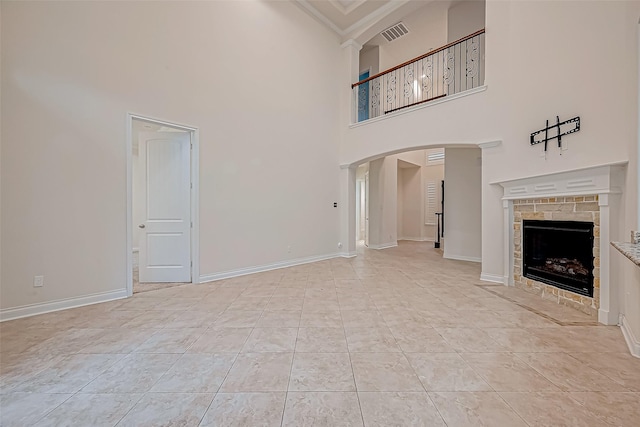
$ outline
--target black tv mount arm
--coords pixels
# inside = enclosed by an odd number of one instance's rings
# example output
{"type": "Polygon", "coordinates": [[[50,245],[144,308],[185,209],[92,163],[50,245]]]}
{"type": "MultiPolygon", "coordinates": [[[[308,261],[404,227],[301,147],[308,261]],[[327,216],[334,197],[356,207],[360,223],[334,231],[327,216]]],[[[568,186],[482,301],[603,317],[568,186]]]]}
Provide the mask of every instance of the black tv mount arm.
{"type": "Polygon", "coordinates": [[[578,116],[563,122],[559,122],[559,116],[556,116],[556,124],[549,126],[549,120],[547,120],[545,128],[532,133],[530,137],[530,144],[535,145],[544,142],[544,151],[547,151],[549,141],[556,139],[558,140],[558,147],[562,149],[562,136],[563,136],[580,131],[580,117],[578,116]],[[557,129],[557,133],[555,136],[549,137],[549,130],[553,129],[557,129]],[[535,138],[543,133],[544,133],[544,137],[535,138]],[[564,131],[562,128],[564,125],[564,131]]]}

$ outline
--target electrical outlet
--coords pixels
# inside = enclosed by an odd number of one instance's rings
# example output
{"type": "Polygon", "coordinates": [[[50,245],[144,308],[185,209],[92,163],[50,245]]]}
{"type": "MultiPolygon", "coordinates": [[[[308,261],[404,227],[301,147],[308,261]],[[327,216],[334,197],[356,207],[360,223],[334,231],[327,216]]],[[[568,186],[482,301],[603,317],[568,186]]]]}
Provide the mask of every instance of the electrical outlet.
{"type": "Polygon", "coordinates": [[[337,246],[339,247],[337,248],[342,248],[342,246],[343,246],[341,242],[339,242],[337,246]]]}
{"type": "Polygon", "coordinates": [[[34,280],[33,285],[35,287],[43,287],[44,283],[44,276],[34,276],[34,280]]]}

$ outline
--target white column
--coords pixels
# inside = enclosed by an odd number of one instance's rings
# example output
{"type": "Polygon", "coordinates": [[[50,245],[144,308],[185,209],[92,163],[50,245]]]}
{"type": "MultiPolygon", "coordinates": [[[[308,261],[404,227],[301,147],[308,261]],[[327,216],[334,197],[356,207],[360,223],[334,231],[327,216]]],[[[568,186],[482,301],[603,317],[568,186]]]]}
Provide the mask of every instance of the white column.
{"type": "Polygon", "coordinates": [[[598,322],[607,325],[617,325],[619,320],[619,315],[618,298],[616,294],[617,286],[611,286],[610,279],[610,243],[611,239],[610,228],[611,215],[610,194],[599,194],[600,226],[599,246],[600,252],[600,306],[598,312],[598,322]]]}
{"type": "Polygon", "coordinates": [[[503,278],[505,286],[513,286],[514,282],[513,281],[514,249],[513,210],[513,200],[503,200],[503,221],[504,225],[503,242],[504,253],[503,254],[503,263],[504,269],[503,278]]]}
{"type": "Polygon", "coordinates": [[[343,247],[339,249],[343,256],[356,256],[356,167],[345,167],[340,170],[340,200],[338,208],[340,209],[340,243],[343,247]]]}
{"type": "Polygon", "coordinates": [[[345,65],[344,80],[344,89],[341,89],[342,95],[343,117],[348,119],[347,125],[356,122],[356,111],[355,98],[353,95],[353,91],[351,88],[351,84],[358,81],[359,67],[359,52],[363,46],[351,38],[340,46],[343,48],[343,64],[345,65]]]}

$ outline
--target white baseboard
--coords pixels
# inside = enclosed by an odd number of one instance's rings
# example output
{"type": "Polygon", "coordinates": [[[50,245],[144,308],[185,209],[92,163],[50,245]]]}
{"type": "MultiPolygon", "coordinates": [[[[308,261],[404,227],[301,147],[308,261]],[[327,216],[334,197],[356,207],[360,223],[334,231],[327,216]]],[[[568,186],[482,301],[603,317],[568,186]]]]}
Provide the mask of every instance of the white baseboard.
{"type": "Polygon", "coordinates": [[[483,281],[496,283],[505,284],[505,279],[503,276],[499,275],[485,273],[481,273],[480,280],[483,281]]]}
{"type": "Polygon", "coordinates": [[[127,289],[121,289],[119,290],[93,294],[84,296],[28,305],[0,310],[0,322],[10,320],[52,312],[94,304],[120,299],[127,297],[127,289]]]}
{"type": "Polygon", "coordinates": [[[398,240],[401,241],[415,241],[422,242],[424,241],[429,242],[433,242],[436,240],[433,238],[413,237],[399,237],[398,240]]]}
{"type": "Polygon", "coordinates": [[[621,324],[621,316],[612,314],[611,312],[607,310],[599,309],[598,312],[598,322],[605,325],[617,325],[621,324]]]}
{"type": "Polygon", "coordinates": [[[624,337],[626,341],[629,348],[630,353],[635,357],[640,358],[640,340],[637,339],[629,325],[624,315],[620,315],[620,326],[624,337]]]}
{"type": "Polygon", "coordinates": [[[397,241],[395,242],[384,243],[382,244],[376,245],[370,244],[368,248],[370,249],[374,249],[378,250],[396,247],[398,246],[397,241]]]}
{"type": "Polygon", "coordinates": [[[483,259],[476,257],[471,257],[459,255],[455,255],[447,254],[445,250],[445,252],[442,258],[448,259],[464,261],[467,261],[481,263],[483,259]]]}
{"type": "Polygon", "coordinates": [[[350,253],[337,253],[325,255],[308,257],[278,262],[270,264],[252,267],[243,268],[219,273],[200,275],[199,279],[199,283],[210,282],[235,277],[251,274],[279,269],[303,264],[341,257],[348,257],[355,256],[355,251],[352,256],[350,253]]]}
{"type": "Polygon", "coordinates": [[[345,258],[352,258],[357,256],[357,252],[355,251],[351,251],[353,252],[343,252],[338,255],[342,257],[345,258]]]}

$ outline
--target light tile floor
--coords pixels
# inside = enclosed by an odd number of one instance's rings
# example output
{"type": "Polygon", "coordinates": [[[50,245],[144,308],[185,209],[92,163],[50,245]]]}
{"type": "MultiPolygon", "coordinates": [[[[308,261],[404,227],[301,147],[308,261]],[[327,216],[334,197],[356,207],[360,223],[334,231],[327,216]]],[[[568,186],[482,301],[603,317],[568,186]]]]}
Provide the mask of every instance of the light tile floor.
{"type": "Polygon", "coordinates": [[[380,251],[361,250],[357,258],[331,260],[206,284],[179,286],[136,294],[133,298],[0,323],[0,426],[153,426],[170,425],[235,426],[528,426],[640,426],[640,360],[630,356],[619,328],[596,325],[590,317],[521,292],[480,281],[478,264],[445,260],[429,244],[405,242],[397,248],[380,251]]]}

